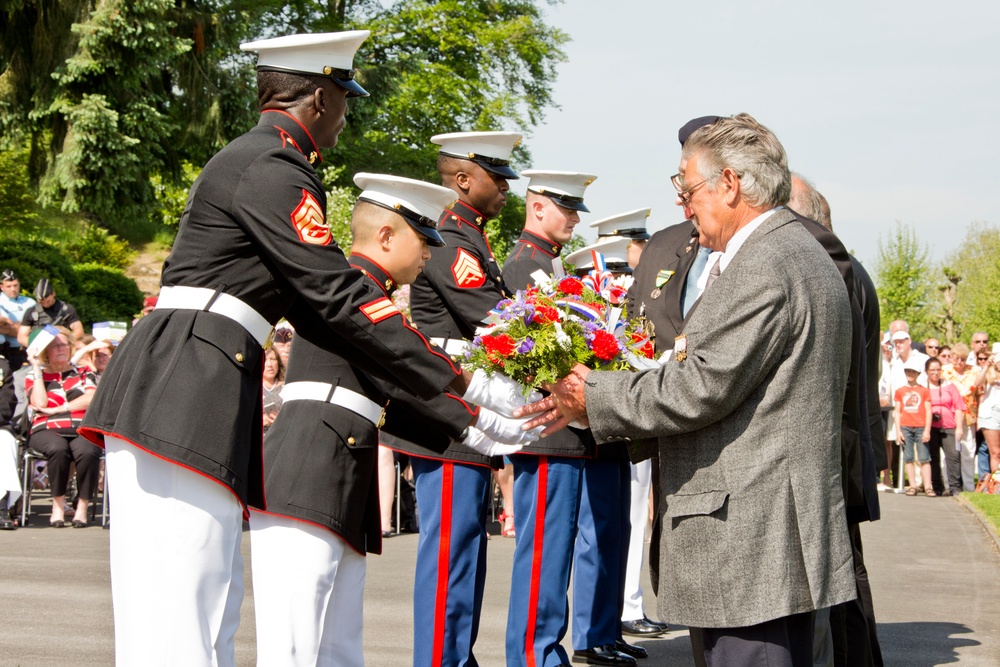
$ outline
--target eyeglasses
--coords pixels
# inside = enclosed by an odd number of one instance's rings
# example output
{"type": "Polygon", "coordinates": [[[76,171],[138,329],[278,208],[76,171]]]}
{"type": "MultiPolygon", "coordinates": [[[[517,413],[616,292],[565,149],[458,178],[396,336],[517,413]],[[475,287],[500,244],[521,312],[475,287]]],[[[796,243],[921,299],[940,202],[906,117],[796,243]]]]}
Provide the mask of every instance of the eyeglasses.
{"type": "Polygon", "coordinates": [[[677,192],[678,196],[684,205],[689,205],[690,203],[692,193],[698,188],[707,183],[707,179],[689,187],[684,187],[684,186],[681,180],[681,176],[679,173],[674,175],[670,179],[671,183],[677,192]]]}
{"type": "Polygon", "coordinates": [[[988,344],[988,339],[981,339],[979,340],[972,340],[973,344],[988,344]]]}
{"type": "Polygon", "coordinates": [[[934,345],[926,345],[924,346],[928,349],[940,349],[940,346],[934,345]]]}

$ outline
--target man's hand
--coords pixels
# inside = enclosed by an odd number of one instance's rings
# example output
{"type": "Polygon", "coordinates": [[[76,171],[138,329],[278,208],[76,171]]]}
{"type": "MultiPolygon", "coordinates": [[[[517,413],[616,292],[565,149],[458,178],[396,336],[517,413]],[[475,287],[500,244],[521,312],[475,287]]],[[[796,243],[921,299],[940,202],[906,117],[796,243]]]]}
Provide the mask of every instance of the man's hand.
{"type": "Polygon", "coordinates": [[[490,439],[498,443],[513,445],[526,445],[537,440],[540,434],[540,429],[528,430],[523,430],[523,426],[529,418],[517,419],[511,419],[484,408],[479,411],[475,427],[482,432],[490,439]]]}
{"type": "Polygon", "coordinates": [[[468,435],[462,440],[462,444],[479,453],[485,456],[506,456],[516,453],[522,449],[523,445],[511,445],[498,443],[487,437],[480,429],[470,426],[468,435]]]}
{"type": "Polygon", "coordinates": [[[540,434],[544,438],[564,428],[573,421],[585,427],[589,427],[589,421],[586,414],[585,381],[591,370],[578,363],[569,374],[554,385],[544,385],[545,389],[550,392],[549,396],[541,400],[516,410],[513,416],[520,417],[536,414],[542,415],[527,423],[523,428],[531,429],[548,424],[550,425],[540,434]]]}
{"type": "MultiPolygon", "coordinates": [[[[506,417],[515,417],[514,410],[529,403],[524,397],[524,387],[515,381],[498,373],[491,376],[482,370],[477,370],[474,374],[463,397],[466,401],[495,412],[506,417]]],[[[537,400],[541,398],[541,394],[534,391],[529,400],[537,400]]]]}

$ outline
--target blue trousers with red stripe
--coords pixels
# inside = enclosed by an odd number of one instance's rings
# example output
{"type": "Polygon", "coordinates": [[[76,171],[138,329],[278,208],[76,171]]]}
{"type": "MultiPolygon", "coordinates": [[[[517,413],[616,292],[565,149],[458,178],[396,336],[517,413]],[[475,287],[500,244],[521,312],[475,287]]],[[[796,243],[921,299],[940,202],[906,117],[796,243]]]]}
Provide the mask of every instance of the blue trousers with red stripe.
{"type": "Polygon", "coordinates": [[[491,470],[487,467],[410,457],[415,477],[417,502],[419,510],[419,536],[414,593],[414,634],[413,667],[476,667],[478,663],[473,654],[473,646],[477,637],[486,576],[486,512],[491,470]]]}
{"type": "Polygon", "coordinates": [[[608,460],[588,460],[584,466],[577,534],[574,547],[573,570],[573,649],[580,650],[613,643],[620,637],[620,622],[623,600],[630,532],[631,475],[628,461],[608,460]]]}
{"type": "Polygon", "coordinates": [[[509,667],[550,667],[570,663],[566,651],[559,645],[568,627],[568,590],[580,495],[584,459],[546,456],[518,455],[510,457],[514,468],[514,508],[516,539],[506,637],[506,662],[509,667]]]}

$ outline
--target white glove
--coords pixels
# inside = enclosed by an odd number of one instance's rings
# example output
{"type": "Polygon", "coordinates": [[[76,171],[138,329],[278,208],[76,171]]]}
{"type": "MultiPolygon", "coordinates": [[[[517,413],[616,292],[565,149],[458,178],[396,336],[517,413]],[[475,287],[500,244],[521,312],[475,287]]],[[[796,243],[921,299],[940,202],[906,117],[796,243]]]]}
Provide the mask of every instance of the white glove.
{"type": "Polygon", "coordinates": [[[482,431],[474,427],[469,427],[469,431],[467,437],[461,443],[475,451],[485,456],[505,456],[516,453],[522,449],[523,445],[511,445],[498,443],[492,440],[482,431]]]}
{"type": "Polygon", "coordinates": [[[513,445],[525,445],[537,440],[543,427],[540,427],[527,431],[522,430],[522,426],[532,418],[512,419],[483,408],[479,413],[475,428],[483,432],[486,437],[498,443],[513,445]]]}
{"type": "Polygon", "coordinates": [[[533,392],[526,401],[523,394],[524,388],[520,384],[509,378],[498,373],[489,376],[484,370],[480,369],[475,371],[463,398],[467,401],[479,406],[496,412],[506,417],[513,417],[514,409],[542,399],[540,392],[533,392]]]}

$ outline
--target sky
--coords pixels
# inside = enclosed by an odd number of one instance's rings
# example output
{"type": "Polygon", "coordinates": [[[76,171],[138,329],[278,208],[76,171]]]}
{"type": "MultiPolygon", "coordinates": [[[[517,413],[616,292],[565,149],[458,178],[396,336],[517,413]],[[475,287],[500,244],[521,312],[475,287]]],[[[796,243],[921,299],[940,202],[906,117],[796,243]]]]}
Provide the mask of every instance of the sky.
{"type": "MultiPolygon", "coordinates": [[[[844,243],[870,270],[875,264],[879,239],[886,243],[898,221],[912,226],[936,263],[960,246],[967,226],[975,220],[1000,225],[1000,132],[1000,2],[958,0],[948,3],[843,0],[836,2],[761,0],[750,2],[677,3],[664,0],[568,0],[545,10],[547,22],[568,34],[567,61],[559,65],[554,97],[558,106],[524,139],[533,156],[532,168],[586,172],[599,176],[585,194],[590,210],[576,230],[590,241],[596,236],[587,223],[636,208],[653,208],[647,224],[651,232],[683,220],[668,178],[677,171],[680,152],[676,130],[692,117],[748,112],[775,132],[789,156],[790,167],[814,183],[831,204],[833,227],[844,243]]],[[[512,182],[512,190],[523,195],[527,179],[512,182]]]]}

